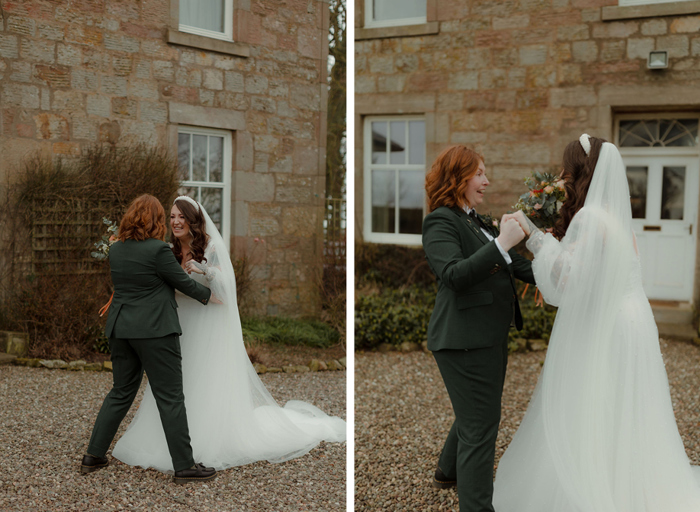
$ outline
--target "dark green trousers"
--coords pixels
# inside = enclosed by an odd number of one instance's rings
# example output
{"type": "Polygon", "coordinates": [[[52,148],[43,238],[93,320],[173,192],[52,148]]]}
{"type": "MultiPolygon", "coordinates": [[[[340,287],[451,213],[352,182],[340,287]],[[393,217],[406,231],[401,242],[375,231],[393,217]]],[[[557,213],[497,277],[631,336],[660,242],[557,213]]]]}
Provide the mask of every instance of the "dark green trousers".
{"type": "Polygon", "coordinates": [[[456,479],[461,512],[495,512],[492,504],[495,445],[500,421],[502,393],[507,365],[507,337],[503,343],[493,347],[465,350],[440,350],[433,353],[446,386],[456,418],[446,439],[438,464],[443,473],[450,479],[456,479]]]}
{"type": "Polygon", "coordinates": [[[95,423],[87,452],[93,456],[104,457],[110,446],[139,389],[144,370],[148,376],[151,388],[158,408],[175,472],[194,466],[183,392],[180,342],[177,333],[165,337],[150,339],[132,339],[110,338],[111,360],[113,364],[113,387],[105,399],[95,423]]]}

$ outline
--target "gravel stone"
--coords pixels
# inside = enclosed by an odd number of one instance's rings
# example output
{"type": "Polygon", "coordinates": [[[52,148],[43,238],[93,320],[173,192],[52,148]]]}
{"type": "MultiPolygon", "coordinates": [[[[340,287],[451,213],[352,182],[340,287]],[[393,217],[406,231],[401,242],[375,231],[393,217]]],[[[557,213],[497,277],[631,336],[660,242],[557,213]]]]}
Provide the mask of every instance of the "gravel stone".
{"type": "MultiPolygon", "coordinates": [[[[444,440],[454,419],[452,408],[436,363],[430,353],[414,352],[403,354],[395,352],[381,353],[356,353],[355,377],[355,511],[459,511],[456,489],[440,490],[432,488],[431,482],[444,440]]],[[[673,405],[679,430],[692,464],[700,465],[700,397],[697,391],[700,387],[700,347],[685,342],[661,340],[661,347],[668,374],[673,405]]],[[[516,353],[510,356],[502,404],[502,417],[496,449],[496,464],[506,449],[521,422],[540,373],[547,352],[516,353]]]]}
{"type": "MultiPolygon", "coordinates": [[[[173,484],[171,476],[156,471],[130,467],[110,456],[110,467],[88,475],[78,474],[80,460],[85,452],[94,421],[104,398],[111,387],[112,375],[107,372],[71,372],[0,365],[0,430],[3,439],[0,445],[0,510],[49,512],[88,510],[111,511],[119,510],[140,511],[336,511],[346,509],[346,443],[322,443],[305,456],[280,464],[260,462],[223,471],[210,483],[181,485],[173,484]]],[[[346,381],[344,372],[268,374],[260,376],[271,394],[282,404],[291,399],[307,400],[329,414],[346,418],[346,381]]],[[[117,435],[122,436],[142,397],[144,385],[117,435]]]]}

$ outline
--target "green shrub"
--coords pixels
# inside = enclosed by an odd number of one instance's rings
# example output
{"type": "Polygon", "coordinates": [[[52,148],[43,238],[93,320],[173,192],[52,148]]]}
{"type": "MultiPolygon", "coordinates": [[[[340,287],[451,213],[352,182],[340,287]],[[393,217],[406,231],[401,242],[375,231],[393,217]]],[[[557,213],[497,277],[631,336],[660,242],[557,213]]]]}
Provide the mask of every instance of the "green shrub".
{"type": "Polygon", "coordinates": [[[319,321],[279,317],[248,317],[241,320],[242,324],[244,341],[248,344],[255,341],[266,343],[275,343],[287,345],[302,345],[323,348],[332,346],[340,341],[340,333],[327,324],[319,321]]]}
{"type": "Polygon", "coordinates": [[[397,289],[405,285],[430,286],[435,285],[435,278],[429,267],[422,247],[409,247],[387,244],[374,244],[357,242],[355,249],[355,263],[356,285],[361,286],[368,284],[382,286],[388,288],[397,289]]]}
{"type": "Polygon", "coordinates": [[[414,286],[397,289],[384,289],[381,293],[372,295],[358,296],[355,308],[355,349],[372,349],[383,343],[387,343],[397,346],[404,342],[421,343],[426,340],[428,323],[434,306],[436,291],[436,286],[432,286],[425,288],[414,286]]]}

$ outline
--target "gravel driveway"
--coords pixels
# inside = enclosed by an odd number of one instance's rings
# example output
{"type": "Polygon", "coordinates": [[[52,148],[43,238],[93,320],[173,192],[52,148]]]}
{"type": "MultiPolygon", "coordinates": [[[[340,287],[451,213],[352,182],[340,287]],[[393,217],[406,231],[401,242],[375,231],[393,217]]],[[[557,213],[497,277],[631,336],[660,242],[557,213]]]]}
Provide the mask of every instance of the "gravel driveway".
{"type": "MultiPolygon", "coordinates": [[[[303,457],[281,464],[261,462],[219,472],[217,479],[207,484],[175,485],[169,476],[156,471],[133,468],[113,459],[109,468],[84,476],[78,473],[79,463],[85,451],[92,427],[101,403],[111,386],[111,373],[77,372],[6,366],[0,367],[0,511],[107,511],[118,510],[141,511],[336,511],[346,509],[346,443],[323,443],[303,457]]],[[[310,402],[330,414],[346,418],[346,374],[340,371],[299,374],[268,374],[260,376],[271,393],[281,404],[292,398],[310,402]]],[[[136,410],[133,406],[117,436],[122,434],[136,410]]],[[[144,385],[136,400],[141,399],[144,385]]]]}
{"type": "MultiPolygon", "coordinates": [[[[416,352],[408,354],[357,353],[355,360],[355,511],[458,511],[457,493],[454,489],[440,491],[432,488],[430,484],[444,439],[454,418],[449,399],[437,367],[431,353],[416,352]]],[[[700,465],[700,348],[684,342],[662,341],[661,346],[668,373],[674,409],[680,432],[692,463],[700,465]]],[[[500,458],[520,423],[537,380],[545,353],[513,354],[510,359],[502,406],[502,420],[497,443],[496,459],[500,458]]]]}

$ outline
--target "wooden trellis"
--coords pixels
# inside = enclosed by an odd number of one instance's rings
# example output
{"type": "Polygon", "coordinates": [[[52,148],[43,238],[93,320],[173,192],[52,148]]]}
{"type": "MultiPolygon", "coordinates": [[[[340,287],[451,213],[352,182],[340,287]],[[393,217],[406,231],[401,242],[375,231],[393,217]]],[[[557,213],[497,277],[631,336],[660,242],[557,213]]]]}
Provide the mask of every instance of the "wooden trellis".
{"type": "Polygon", "coordinates": [[[337,265],[340,259],[344,262],[346,255],[346,237],[347,215],[347,203],[345,199],[335,198],[327,198],[325,202],[324,221],[324,249],[326,260],[332,261],[337,265]]]}

